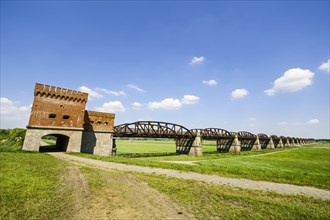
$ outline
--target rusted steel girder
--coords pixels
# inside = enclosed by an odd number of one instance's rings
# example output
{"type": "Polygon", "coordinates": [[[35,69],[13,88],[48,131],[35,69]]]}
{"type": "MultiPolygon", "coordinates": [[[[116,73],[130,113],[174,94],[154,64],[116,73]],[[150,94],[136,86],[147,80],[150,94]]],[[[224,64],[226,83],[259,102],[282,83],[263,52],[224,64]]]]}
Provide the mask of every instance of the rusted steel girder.
{"type": "Polygon", "coordinates": [[[120,125],[114,127],[114,137],[139,137],[160,138],[194,138],[194,134],[188,129],[183,126],[176,124],[164,122],[150,121],[139,121],[131,123],[127,123],[120,125]]]}
{"type": "Polygon", "coordinates": [[[287,137],[281,136],[280,137],[284,146],[286,146],[288,140],[287,137]]]}
{"type": "Polygon", "coordinates": [[[292,138],[288,136],[287,139],[288,144],[291,146],[293,143],[293,142],[292,138]]]}
{"type": "Polygon", "coordinates": [[[201,136],[202,139],[209,140],[216,140],[217,150],[219,152],[228,152],[231,146],[233,141],[234,141],[235,135],[233,135],[229,132],[226,130],[219,128],[207,128],[203,129],[192,129],[191,131],[196,134],[198,133],[196,132],[200,132],[201,136]]]}
{"type": "Polygon", "coordinates": [[[226,130],[218,128],[207,128],[203,130],[203,132],[202,137],[205,139],[212,140],[216,140],[217,150],[219,152],[229,152],[231,146],[234,140],[234,138],[236,137],[226,130]]]}
{"type": "Polygon", "coordinates": [[[244,151],[251,150],[257,138],[257,136],[249,132],[245,131],[241,131],[239,132],[238,133],[238,138],[241,144],[241,150],[244,151]]]}
{"type": "Polygon", "coordinates": [[[175,139],[176,143],[176,153],[188,154],[191,147],[195,138],[195,134],[183,126],[176,124],[166,122],[150,121],[136,121],[138,122],[128,123],[122,124],[114,127],[114,137],[134,137],[157,138],[170,138],[175,139]]]}
{"type": "Polygon", "coordinates": [[[256,136],[258,136],[261,148],[262,149],[266,149],[268,145],[269,141],[270,143],[270,138],[265,134],[261,133],[256,136]]]}
{"type": "Polygon", "coordinates": [[[275,135],[271,135],[272,140],[273,140],[274,146],[276,149],[280,141],[280,138],[279,137],[275,135]]]}

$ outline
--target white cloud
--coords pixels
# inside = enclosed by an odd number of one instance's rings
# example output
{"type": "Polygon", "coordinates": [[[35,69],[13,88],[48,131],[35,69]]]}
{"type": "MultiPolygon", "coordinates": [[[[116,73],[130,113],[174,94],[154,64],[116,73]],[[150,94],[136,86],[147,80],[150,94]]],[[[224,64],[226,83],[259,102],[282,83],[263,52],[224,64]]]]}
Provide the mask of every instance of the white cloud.
{"type": "Polygon", "coordinates": [[[245,97],[248,93],[249,92],[245,89],[234,89],[236,90],[232,91],[232,94],[231,94],[234,99],[239,99],[245,97]]]}
{"type": "Polygon", "coordinates": [[[183,99],[181,101],[182,104],[194,104],[198,103],[198,102],[200,98],[196,96],[190,95],[184,95],[183,99]]]}
{"type": "Polygon", "coordinates": [[[215,80],[204,80],[202,81],[204,85],[205,84],[206,84],[210,86],[214,86],[218,84],[215,80]]]}
{"type": "Polygon", "coordinates": [[[278,125],[281,126],[285,126],[289,125],[289,123],[285,121],[281,121],[283,122],[279,122],[278,125]]]}
{"type": "Polygon", "coordinates": [[[196,96],[190,95],[184,95],[184,96],[181,100],[172,98],[167,98],[161,101],[157,102],[149,102],[148,104],[148,108],[152,110],[159,109],[172,110],[176,110],[180,109],[183,105],[186,105],[197,104],[200,98],[196,96]]]}
{"type": "Polygon", "coordinates": [[[1,98],[0,99],[0,119],[1,117],[0,124],[0,128],[8,128],[21,127],[21,128],[25,127],[28,123],[28,121],[31,109],[31,106],[19,106],[14,102],[13,101],[3,97],[1,98]]]}
{"type": "Polygon", "coordinates": [[[308,121],[307,124],[319,124],[320,123],[319,119],[312,119],[308,121]]]}
{"type": "Polygon", "coordinates": [[[94,90],[101,92],[102,92],[109,95],[118,96],[124,96],[126,95],[124,91],[114,91],[102,88],[97,88],[94,90]]]}
{"type": "Polygon", "coordinates": [[[148,108],[152,110],[157,109],[173,110],[177,110],[181,108],[182,106],[182,104],[180,100],[179,99],[167,98],[159,102],[151,102],[148,104],[148,108]]]}
{"type": "Polygon", "coordinates": [[[0,111],[1,115],[15,115],[20,113],[29,112],[31,108],[32,107],[24,106],[20,106],[20,107],[15,105],[15,103],[7,98],[0,98],[0,107],[1,105],[0,111]]]}
{"type": "Polygon", "coordinates": [[[13,101],[10,100],[6,98],[0,98],[0,102],[1,106],[9,106],[13,105],[13,101]]]}
{"type": "Polygon", "coordinates": [[[84,92],[89,94],[89,99],[92,100],[94,98],[101,98],[104,96],[98,93],[98,92],[89,88],[85,86],[80,86],[78,89],[79,91],[84,92]]]}
{"type": "Polygon", "coordinates": [[[249,120],[252,121],[256,121],[256,118],[252,117],[250,117],[249,120]]]}
{"type": "Polygon", "coordinates": [[[132,108],[136,110],[138,110],[142,108],[142,104],[138,102],[134,102],[133,104],[132,102],[132,108]]]}
{"type": "Polygon", "coordinates": [[[190,63],[192,65],[196,64],[200,64],[204,62],[206,59],[205,57],[201,56],[199,57],[193,57],[190,63]]]}
{"type": "Polygon", "coordinates": [[[314,73],[307,69],[305,70],[298,68],[294,68],[288,70],[279,78],[274,81],[274,83],[273,88],[264,91],[268,96],[272,96],[279,92],[285,93],[286,92],[295,92],[300,90],[312,84],[312,78],[314,77],[314,73]]]}
{"type": "Polygon", "coordinates": [[[146,91],[142,89],[141,88],[134,84],[128,84],[127,86],[130,88],[142,93],[146,91]]]}
{"type": "Polygon", "coordinates": [[[328,61],[324,63],[319,66],[319,69],[327,72],[330,73],[330,59],[328,59],[328,61]]]}
{"type": "Polygon", "coordinates": [[[125,112],[126,110],[126,109],[120,101],[111,101],[109,102],[105,103],[100,107],[98,107],[94,108],[98,111],[105,112],[111,112],[109,113],[118,112],[125,112]]]}

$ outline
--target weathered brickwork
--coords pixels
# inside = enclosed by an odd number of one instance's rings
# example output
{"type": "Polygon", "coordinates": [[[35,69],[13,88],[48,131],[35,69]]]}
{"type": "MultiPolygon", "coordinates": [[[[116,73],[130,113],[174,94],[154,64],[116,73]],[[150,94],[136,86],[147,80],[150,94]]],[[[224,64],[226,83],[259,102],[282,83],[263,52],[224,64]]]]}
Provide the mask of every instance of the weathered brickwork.
{"type": "Polygon", "coordinates": [[[112,151],[112,141],[115,115],[111,113],[98,112],[85,110],[86,105],[88,98],[88,93],[81,92],[63,88],[36,83],[34,91],[34,98],[26,137],[23,146],[23,150],[35,151],[39,151],[41,146],[41,137],[48,135],[52,135],[59,138],[55,146],[62,145],[60,149],[71,152],[88,152],[103,156],[111,155],[112,151]],[[62,144],[60,140],[67,140],[62,144]]]}
{"type": "Polygon", "coordinates": [[[98,112],[86,110],[85,113],[85,117],[84,122],[85,120],[84,129],[86,131],[97,131],[112,132],[114,127],[114,121],[115,115],[111,113],[98,112]]]}
{"type": "Polygon", "coordinates": [[[28,126],[34,127],[35,126],[57,127],[74,128],[83,128],[85,107],[88,99],[88,93],[80,92],[58,87],[40,84],[36,83],[34,91],[34,100],[28,126]]]}

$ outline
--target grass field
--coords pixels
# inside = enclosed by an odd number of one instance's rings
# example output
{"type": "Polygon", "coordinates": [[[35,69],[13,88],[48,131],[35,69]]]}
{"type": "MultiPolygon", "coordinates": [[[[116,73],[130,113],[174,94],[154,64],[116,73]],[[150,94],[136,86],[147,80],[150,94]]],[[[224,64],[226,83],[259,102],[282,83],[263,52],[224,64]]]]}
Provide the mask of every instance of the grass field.
{"type": "Polygon", "coordinates": [[[243,178],[301,185],[313,186],[319,188],[326,189],[330,189],[330,148],[329,144],[320,144],[312,145],[296,148],[282,148],[271,150],[264,150],[256,152],[250,151],[243,152],[239,155],[227,153],[220,154],[215,152],[215,146],[210,142],[204,143],[203,150],[205,153],[203,157],[196,157],[184,155],[174,155],[175,146],[174,142],[160,141],[131,141],[119,140],[117,143],[117,151],[119,156],[113,157],[103,157],[85,154],[77,154],[77,155],[101,160],[140,165],[173,169],[226,176],[230,177],[243,178]],[[178,164],[165,162],[168,161],[190,161],[196,161],[195,165],[178,164]]]}
{"type": "MultiPolygon", "coordinates": [[[[149,193],[148,186],[167,196],[176,204],[178,204],[198,219],[330,219],[330,202],[301,196],[292,196],[260,191],[237,189],[192,181],[153,175],[128,173],[116,171],[109,171],[92,167],[82,167],[76,164],[69,164],[46,154],[34,153],[0,152],[0,182],[0,219],[91,219],[103,216],[110,216],[117,212],[117,220],[124,216],[135,216],[134,212],[141,210],[142,214],[138,215],[142,218],[145,207],[155,202],[142,197],[136,200],[136,190],[140,193],[149,193]],[[76,194],[63,183],[63,172],[66,167],[76,166],[86,178],[88,186],[81,192],[88,192],[82,197],[71,196],[76,194]],[[77,211],[76,207],[78,203],[88,204],[77,211]],[[134,213],[121,213],[123,209],[134,213]],[[77,212],[83,212],[83,215],[77,215],[77,212]]],[[[79,190],[82,188],[79,184],[74,190],[79,190]]]]}
{"type": "Polygon", "coordinates": [[[282,195],[270,192],[248,190],[244,189],[235,189],[228,187],[222,187],[195,181],[182,180],[160,176],[148,175],[137,175],[151,186],[169,196],[175,202],[183,205],[200,219],[330,219],[330,202],[309,198],[302,196],[294,196],[282,195]]]}
{"type": "MultiPolygon", "coordinates": [[[[138,183],[142,188],[151,187],[169,197],[173,202],[182,206],[198,219],[330,219],[330,201],[326,201],[302,196],[296,196],[282,195],[270,192],[236,189],[193,181],[170,178],[162,176],[108,171],[90,167],[84,167],[59,160],[47,154],[22,152],[0,152],[0,219],[69,219],[76,215],[77,210],[76,203],[92,204],[83,208],[93,213],[100,213],[110,207],[107,213],[116,210],[120,211],[124,204],[132,205],[133,209],[140,202],[141,209],[150,202],[155,202],[147,199],[137,201],[130,193],[139,190],[131,181],[137,178],[142,182],[138,183]],[[76,170],[86,176],[89,190],[87,196],[79,197],[71,196],[76,195],[63,181],[63,174],[68,167],[78,167],[76,170]]],[[[85,154],[77,154],[81,156],[124,163],[167,168],[204,173],[214,173],[219,175],[240,177],[280,182],[288,182],[300,185],[309,185],[329,190],[329,167],[330,163],[329,150],[329,144],[322,144],[307,146],[299,148],[289,148],[270,150],[265,150],[258,152],[243,152],[239,155],[214,153],[214,149],[211,143],[204,142],[209,150],[203,157],[193,157],[185,155],[150,156],[150,153],[172,153],[175,149],[174,142],[158,141],[140,142],[118,141],[118,152],[126,156],[108,157],[101,157],[85,154]],[[176,164],[165,162],[170,160],[185,161],[197,161],[195,165],[176,164]]],[[[72,189],[81,190],[80,185],[72,189]]],[[[79,216],[74,219],[84,219],[79,216]]],[[[72,184],[76,185],[75,178],[72,184]]]]}
{"type": "MultiPolygon", "coordinates": [[[[152,139],[148,140],[139,140],[135,139],[129,140],[122,140],[118,139],[120,140],[116,140],[117,148],[117,152],[120,156],[120,154],[126,154],[128,155],[132,154],[136,154],[161,153],[171,153],[175,152],[176,148],[175,141],[173,140],[156,140],[152,139]]],[[[212,152],[216,151],[215,140],[214,142],[210,141],[204,141],[203,144],[203,151],[206,152],[212,152]]]]}
{"type": "Polygon", "coordinates": [[[0,155],[0,210],[0,219],[65,219],[70,217],[70,206],[72,206],[72,202],[70,199],[70,191],[61,186],[60,177],[63,169],[67,164],[49,155],[36,153],[10,152],[1,152],[0,155]]]}

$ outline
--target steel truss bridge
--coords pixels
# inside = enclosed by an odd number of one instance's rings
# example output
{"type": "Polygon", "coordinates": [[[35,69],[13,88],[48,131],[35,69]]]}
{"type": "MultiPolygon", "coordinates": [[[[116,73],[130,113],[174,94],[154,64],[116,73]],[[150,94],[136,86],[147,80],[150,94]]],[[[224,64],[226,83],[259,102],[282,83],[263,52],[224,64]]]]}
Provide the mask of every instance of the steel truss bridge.
{"type": "Polygon", "coordinates": [[[279,137],[275,135],[268,136],[265,134],[260,134],[256,135],[246,131],[232,132],[219,128],[191,129],[191,130],[181,125],[167,122],[151,121],[137,121],[135,122],[122,124],[114,127],[114,137],[125,137],[148,138],[167,138],[174,139],[176,143],[176,153],[187,154],[192,146],[196,136],[199,134],[202,140],[216,140],[216,147],[218,152],[228,152],[234,141],[236,136],[240,142],[241,150],[243,151],[247,151],[252,149],[258,137],[261,149],[266,149],[271,139],[272,140],[276,149],[281,139],[284,146],[292,145],[312,142],[316,140],[310,138],[308,139],[281,136],[279,137]]]}
{"type": "Polygon", "coordinates": [[[150,121],[136,121],[138,122],[128,123],[122,124],[114,127],[114,137],[132,137],[155,138],[168,138],[175,139],[176,143],[176,152],[179,153],[185,154],[189,153],[189,151],[194,141],[195,137],[194,133],[189,130],[183,126],[176,124],[166,122],[150,121]]]}
{"type": "Polygon", "coordinates": [[[198,131],[199,132],[203,140],[215,140],[216,142],[217,151],[220,152],[228,152],[235,138],[231,133],[226,130],[218,128],[208,128],[204,129],[193,129],[191,130],[196,136],[198,131]]]}

